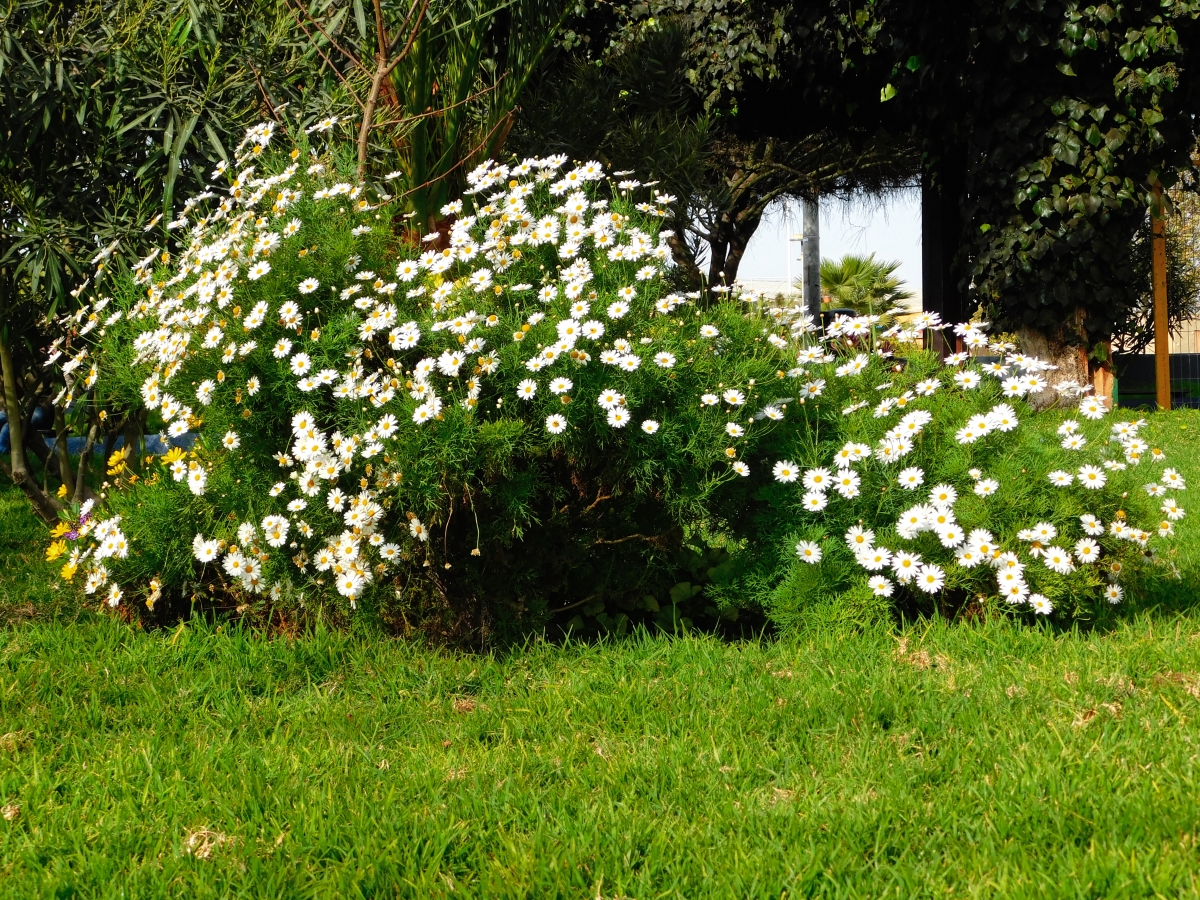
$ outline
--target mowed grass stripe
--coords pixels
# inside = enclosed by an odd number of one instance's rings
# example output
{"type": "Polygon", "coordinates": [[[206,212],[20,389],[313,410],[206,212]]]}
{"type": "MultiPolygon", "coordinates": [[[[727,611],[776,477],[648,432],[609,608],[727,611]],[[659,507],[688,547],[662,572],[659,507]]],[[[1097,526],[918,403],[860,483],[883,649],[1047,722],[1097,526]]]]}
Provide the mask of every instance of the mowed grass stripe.
{"type": "Polygon", "coordinates": [[[558,648],[537,644],[503,659],[447,655],[390,642],[323,633],[288,643],[187,627],[170,641],[102,621],[73,626],[35,625],[7,634],[0,658],[7,748],[0,757],[0,795],[21,811],[0,830],[5,896],[38,896],[72,888],[82,896],[227,895],[595,896],[636,896],[923,895],[998,891],[1015,896],[1185,895],[1196,890],[1200,640],[1195,618],[1143,618],[1106,635],[1060,634],[1004,623],[968,628],[937,623],[904,632],[731,645],[704,638],[649,638],[612,645],[558,648]]]}

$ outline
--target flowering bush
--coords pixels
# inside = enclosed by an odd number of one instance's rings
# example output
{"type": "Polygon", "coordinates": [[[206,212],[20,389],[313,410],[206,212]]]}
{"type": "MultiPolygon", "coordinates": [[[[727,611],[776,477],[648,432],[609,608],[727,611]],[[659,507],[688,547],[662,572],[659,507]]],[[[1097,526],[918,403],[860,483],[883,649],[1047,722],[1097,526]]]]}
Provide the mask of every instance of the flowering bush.
{"type": "MultiPolygon", "coordinates": [[[[798,507],[789,517],[797,564],[780,577],[781,560],[764,560],[750,579],[777,622],[801,619],[820,597],[839,600],[843,615],[906,601],[994,601],[1010,609],[1048,616],[1058,607],[1075,616],[1092,617],[1097,603],[1119,604],[1146,564],[1155,561],[1150,542],[1170,537],[1184,512],[1174,497],[1186,487],[1182,475],[1165,465],[1165,455],[1138,436],[1144,421],[1109,421],[1107,405],[1073,382],[1050,385],[1049,365],[987,337],[983,324],[955,326],[964,343],[988,356],[959,352],[943,360],[928,352],[907,352],[890,359],[886,348],[866,353],[870,326],[867,317],[837,321],[823,340],[800,357],[823,361],[805,388],[821,394],[820,438],[774,468],[776,480],[794,484],[798,507]],[[1037,397],[1039,410],[1052,399],[1056,407],[1037,412],[1023,398],[1037,397]],[[1147,474],[1142,463],[1162,468],[1147,474]]],[[[884,336],[904,340],[905,326],[897,325],[884,336]]],[[[932,317],[917,317],[916,325],[929,325],[932,317]]]]}
{"type": "Polygon", "coordinates": [[[965,341],[998,357],[987,365],[961,354],[944,361],[918,347],[922,331],[941,326],[931,315],[881,331],[870,318],[840,320],[823,333],[787,310],[747,312],[733,298],[710,307],[668,289],[670,250],[658,225],[671,199],[636,181],[607,178],[597,162],[568,166],[562,157],[478,166],[466,197],[442,209],[448,224],[412,248],[396,237],[396,214],[386,187],[352,183],[338,145],[271,152],[272,128],[251,129],[228,185],[193,198],[170,227],[186,235],[173,255],[155,253],[85,309],[55,348],[72,399],[117,411],[143,410],[173,449],[156,459],[117,454],[100,508],[79,507],[58,528],[51,556],[66,555],[62,575],[113,605],[205,598],[250,610],[305,605],[346,612],[366,602],[383,616],[454,636],[536,627],[557,613],[590,616],[610,628],[636,616],[674,619],[687,598],[706,597],[727,611],[759,604],[784,623],[821,595],[864,599],[970,591],[1040,612],[1121,597],[1116,575],[1141,561],[1153,532],[1166,536],[1182,510],[1162,500],[1167,519],[1141,531],[1149,498],[1184,486],[1170,469],[1134,496],[1134,465],[1162,457],[1137,438],[1137,422],[1107,428],[1103,403],[1085,398],[1074,420],[1046,412],[1032,429],[1023,396],[1046,389],[1044,365],[989,342],[981,325],[958,328],[965,341]]]}

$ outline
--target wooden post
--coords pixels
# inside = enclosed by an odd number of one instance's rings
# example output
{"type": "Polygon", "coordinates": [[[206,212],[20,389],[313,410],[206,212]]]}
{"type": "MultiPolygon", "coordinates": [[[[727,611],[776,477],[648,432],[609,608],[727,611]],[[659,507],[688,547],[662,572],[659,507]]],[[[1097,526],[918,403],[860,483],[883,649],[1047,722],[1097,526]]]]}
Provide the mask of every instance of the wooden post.
{"type": "Polygon", "coordinates": [[[1151,211],[1152,223],[1152,274],[1154,309],[1156,393],[1157,405],[1160,410],[1171,410],[1170,363],[1170,342],[1168,318],[1165,231],[1165,220],[1163,213],[1161,185],[1156,183],[1151,211]]]}
{"type": "Polygon", "coordinates": [[[1113,405],[1114,381],[1112,366],[1112,353],[1111,342],[1105,342],[1103,346],[1105,351],[1105,360],[1096,366],[1092,373],[1092,382],[1095,396],[1101,397],[1108,401],[1110,409],[1113,405]]]}

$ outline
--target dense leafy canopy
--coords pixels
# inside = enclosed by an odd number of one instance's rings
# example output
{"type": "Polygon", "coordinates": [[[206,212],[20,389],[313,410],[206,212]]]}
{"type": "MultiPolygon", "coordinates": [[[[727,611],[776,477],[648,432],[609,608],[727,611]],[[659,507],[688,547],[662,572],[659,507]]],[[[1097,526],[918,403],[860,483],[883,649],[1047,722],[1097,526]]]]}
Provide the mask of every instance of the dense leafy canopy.
{"type": "MultiPolygon", "coordinates": [[[[219,0],[187,4],[167,0],[67,3],[56,0],[20,0],[0,14],[0,216],[0,355],[4,376],[4,401],[15,447],[10,472],[45,516],[58,504],[29,479],[23,451],[35,410],[56,392],[36,352],[44,343],[47,317],[87,296],[81,275],[97,263],[113,267],[139,255],[179,212],[175,197],[198,193],[213,165],[225,161],[247,123],[290,106],[290,114],[301,121],[311,117],[306,99],[321,110],[337,103],[323,79],[319,55],[291,27],[292,13],[272,0],[219,0]]],[[[58,434],[102,426],[86,403],[72,408],[70,423],[61,409],[54,414],[58,434]]],[[[34,439],[28,449],[73,488],[67,457],[47,459],[45,445],[34,439]]],[[[99,432],[116,434],[124,423],[110,419],[99,432]]]]}
{"type": "Polygon", "coordinates": [[[985,0],[976,3],[863,0],[837,4],[816,0],[753,0],[739,4],[710,0],[651,0],[626,6],[608,43],[620,47],[668,22],[683,23],[687,38],[686,72],[710,110],[725,117],[737,133],[795,140],[824,129],[854,129],[906,138],[917,146],[926,183],[946,194],[961,216],[949,239],[961,290],[1006,325],[1056,333],[1082,309],[1082,326],[1061,337],[1091,345],[1121,328],[1139,294],[1130,243],[1150,204],[1155,178],[1168,186],[1190,169],[1199,94],[1189,79],[1190,54],[1200,41],[1200,2],[1147,0],[1089,5],[1071,0],[985,0]]]}
{"type": "MultiPolygon", "coordinates": [[[[769,208],[780,200],[887,190],[912,182],[919,169],[908,140],[848,123],[835,128],[817,119],[802,119],[802,127],[759,121],[726,105],[719,82],[744,83],[737,66],[702,76],[718,80],[706,97],[698,91],[697,46],[713,23],[703,17],[677,16],[665,20],[628,18],[617,24],[609,46],[602,54],[576,37],[574,45],[543,72],[526,102],[514,136],[520,148],[561,150],[578,159],[594,156],[617,169],[634,170],[659,180],[676,199],[671,223],[681,280],[691,288],[734,283],[749,242],[769,208]]],[[[734,57],[746,65],[756,54],[734,57]]],[[[754,70],[765,77],[775,70],[761,67],[754,70]]],[[[745,97],[757,96],[762,90],[748,88],[745,97]]],[[[739,44],[736,54],[749,53],[739,44]]]]}

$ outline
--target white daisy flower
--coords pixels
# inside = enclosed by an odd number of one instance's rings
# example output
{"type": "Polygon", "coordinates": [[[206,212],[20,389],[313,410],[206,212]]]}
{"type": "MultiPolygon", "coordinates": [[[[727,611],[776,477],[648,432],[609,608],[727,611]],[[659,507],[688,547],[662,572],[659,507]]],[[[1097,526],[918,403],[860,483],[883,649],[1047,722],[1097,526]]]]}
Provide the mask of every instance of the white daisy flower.
{"type": "Polygon", "coordinates": [[[820,562],[822,558],[822,549],[816,542],[810,541],[801,541],[796,546],[796,552],[801,560],[810,564],[816,564],[820,562]]]}
{"type": "Polygon", "coordinates": [[[1094,540],[1090,538],[1083,538],[1076,542],[1074,549],[1075,555],[1080,563],[1087,564],[1095,562],[1100,557],[1100,548],[1098,543],[1094,540]]]}
{"type": "Polygon", "coordinates": [[[903,583],[908,583],[915,577],[921,566],[922,560],[919,554],[912,553],[905,551],[898,551],[893,555],[892,570],[898,580],[903,583]]]}
{"type": "Polygon", "coordinates": [[[782,483],[790,483],[796,481],[801,473],[798,468],[789,460],[781,460],[776,462],[773,468],[773,474],[776,480],[782,483]]]}
{"type": "Polygon", "coordinates": [[[811,491],[804,494],[801,501],[803,507],[810,512],[819,512],[825,509],[828,504],[828,499],[825,492],[811,491]]]}
{"type": "Polygon", "coordinates": [[[832,475],[829,470],[824,468],[814,468],[809,470],[804,474],[803,485],[807,490],[821,492],[826,491],[833,481],[832,475]]]}
{"type": "Polygon", "coordinates": [[[985,497],[991,496],[998,491],[999,486],[999,482],[993,479],[981,479],[974,485],[974,491],[978,496],[985,497]]]}
{"type": "Polygon", "coordinates": [[[598,404],[602,409],[610,410],[622,405],[625,399],[623,394],[610,389],[606,389],[601,391],[597,399],[598,404]]]}
{"type": "Polygon", "coordinates": [[[877,575],[872,577],[868,581],[868,585],[875,596],[884,597],[891,597],[894,591],[894,584],[886,577],[877,575]]]}
{"type": "Polygon", "coordinates": [[[925,564],[919,569],[914,578],[914,582],[921,591],[932,594],[942,590],[945,584],[945,573],[939,566],[932,564],[925,564]]]}
{"type": "Polygon", "coordinates": [[[623,428],[629,421],[629,415],[623,408],[617,407],[608,410],[607,417],[607,421],[610,426],[614,428],[623,428]]]}

